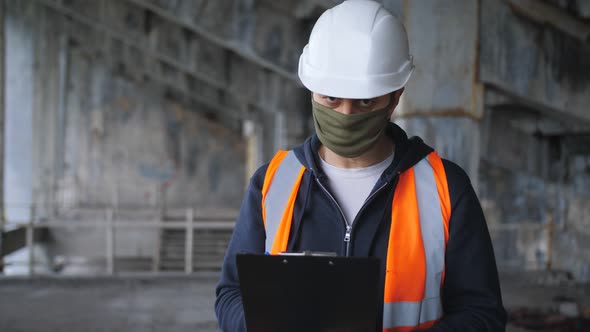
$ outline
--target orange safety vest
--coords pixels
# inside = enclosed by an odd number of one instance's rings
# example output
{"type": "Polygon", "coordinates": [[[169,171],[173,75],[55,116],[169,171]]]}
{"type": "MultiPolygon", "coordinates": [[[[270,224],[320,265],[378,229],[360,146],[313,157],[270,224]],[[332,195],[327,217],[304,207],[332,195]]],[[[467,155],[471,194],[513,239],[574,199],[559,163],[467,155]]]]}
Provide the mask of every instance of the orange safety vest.
{"type": "MultiPolygon", "coordinates": [[[[387,255],[384,295],[383,324],[383,332],[404,332],[419,328],[429,328],[442,317],[443,312],[440,291],[444,281],[444,262],[451,211],[450,199],[446,175],[442,161],[436,152],[432,152],[411,168],[401,173],[393,198],[390,234],[387,255]]],[[[266,234],[266,251],[273,255],[285,251],[287,247],[293,214],[294,204],[305,169],[296,157],[293,151],[279,151],[269,164],[262,189],[262,211],[266,234]]]]}

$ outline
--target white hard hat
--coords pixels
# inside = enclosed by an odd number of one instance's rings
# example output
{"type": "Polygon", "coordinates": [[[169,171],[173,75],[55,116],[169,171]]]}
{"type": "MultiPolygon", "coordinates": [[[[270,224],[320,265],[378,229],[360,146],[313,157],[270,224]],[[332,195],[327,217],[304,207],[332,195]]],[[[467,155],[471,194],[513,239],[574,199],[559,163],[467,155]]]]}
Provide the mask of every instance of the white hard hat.
{"type": "Polygon", "coordinates": [[[308,44],[304,48],[299,60],[298,74],[304,86],[312,91],[323,95],[340,98],[367,99],[381,96],[402,88],[407,82],[414,69],[409,49],[406,31],[400,21],[379,3],[371,0],[349,0],[324,12],[313,27],[308,44]]]}

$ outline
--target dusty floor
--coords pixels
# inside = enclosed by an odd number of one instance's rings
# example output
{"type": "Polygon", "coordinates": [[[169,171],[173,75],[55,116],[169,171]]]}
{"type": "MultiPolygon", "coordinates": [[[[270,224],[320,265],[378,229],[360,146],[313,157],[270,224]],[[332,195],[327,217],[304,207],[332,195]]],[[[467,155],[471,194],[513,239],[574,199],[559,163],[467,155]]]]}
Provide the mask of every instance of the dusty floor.
{"type": "MultiPolygon", "coordinates": [[[[132,277],[65,279],[0,279],[0,332],[18,332],[45,331],[66,332],[123,331],[127,332],[152,331],[218,331],[213,310],[214,288],[217,278],[215,274],[208,273],[191,276],[143,277],[132,277]]],[[[574,285],[551,275],[527,273],[529,274],[503,274],[502,283],[505,306],[510,309],[526,306],[550,310],[556,306],[555,298],[566,297],[577,300],[581,308],[590,308],[590,286],[574,285]]],[[[508,332],[522,332],[528,330],[509,325],[508,332]]]]}
{"type": "Polygon", "coordinates": [[[512,273],[505,273],[501,274],[503,300],[507,311],[512,314],[512,322],[508,327],[507,331],[516,332],[533,331],[533,329],[526,329],[516,326],[515,312],[519,309],[525,308],[527,312],[538,311],[544,313],[538,318],[529,315],[529,324],[536,325],[558,325],[562,328],[544,329],[535,329],[535,331],[586,332],[590,331],[590,284],[580,284],[568,279],[564,273],[540,271],[542,272],[512,273]],[[572,310],[577,312],[579,318],[567,317],[573,314],[572,310]],[[580,316],[586,316],[585,320],[580,316]],[[543,324],[540,323],[543,318],[543,324]]]}
{"type": "Polygon", "coordinates": [[[218,331],[213,308],[214,288],[217,277],[210,275],[189,277],[179,276],[154,278],[148,277],[137,278],[133,277],[69,279],[0,280],[0,332],[11,332],[52,331],[59,332],[90,332],[123,331],[127,332],[152,331],[218,331]]]}

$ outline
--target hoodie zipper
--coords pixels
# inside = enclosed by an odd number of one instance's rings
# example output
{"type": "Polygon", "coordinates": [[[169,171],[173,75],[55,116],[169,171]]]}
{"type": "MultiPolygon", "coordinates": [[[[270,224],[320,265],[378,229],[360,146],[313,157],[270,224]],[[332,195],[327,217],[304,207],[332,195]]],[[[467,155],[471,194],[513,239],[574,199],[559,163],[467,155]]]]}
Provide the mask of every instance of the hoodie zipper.
{"type": "MultiPolygon", "coordinates": [[[[387,180],[383,185],[373,192],[365,201],[357,214],[357,217],[362,213],[365,208],[365,207],[375,196],[378,193],[389,184],[387,180]]],[[[351,227],[350,225],[347,230],[351,233],[352,233],[352,227],[356,224],[357,224],[356,220],[356,216],[351,227]]],[[[346,256],[349,256],[349,244],[351,243],[348,243],[346,251],[346,256]]],[[[350,240],[351,234],[349,234],[349,242],[350,240]]]]}
{"type": "MultiPolygon", "coordinates": [[[[345,216],[340,206],[333,196],[329,192],[322,184],[317,177],[315,179],[318,184],[331,199],[338,208],[343,219],[345,223],[346,229],[345,236],[343,241],[346,243],[345,256],[350,256],[350,244],[352,235],[352,231],[355,219],[352,225],[349,225],[345,216]]],[[[363,211],[365,207],[375,196],[379,192],[386,187],[389,182],[390,181],[386,181],[383,185],[376,190],[366,199],[361,208],[357,214],[357,217],[363,211]]]]}
{"type": "Polygon", "coordinates": [[[329,192],[321,183],[317,177],[315,179],[318,184],[331,199],[333,202],[337,207],[344,221],[347,228],[347,229],[344,240],[345,242],[349,242],[350,240],[350,233],[349,228],[352,228],[348,224],[347,220],[340,206],[335,199],[329,192]]]}

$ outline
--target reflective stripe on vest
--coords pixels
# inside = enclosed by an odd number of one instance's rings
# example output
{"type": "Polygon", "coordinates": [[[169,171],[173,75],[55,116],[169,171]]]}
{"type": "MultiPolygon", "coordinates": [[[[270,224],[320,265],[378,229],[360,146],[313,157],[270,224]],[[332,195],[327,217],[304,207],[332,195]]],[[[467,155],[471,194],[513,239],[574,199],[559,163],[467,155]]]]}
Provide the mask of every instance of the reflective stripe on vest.
{"type": "MultiPolygon", "coordinates": [[[[444,257],[448,235],[448,225],[451,213],[447,180],[442,160],[434,151],[413,167],[400,174],[392,204],[391,224],[387,256],[384,295],[383,332],[403,332],[418,328],[428,328],[443,316],[440,294],[440,289],[444,280],[444,257]]],[[[305,169],[292,152],[279,151],[268,166],[262,193],[263,197],[262,207],[267,237],[266,250],[272,254],[286,251],[295,200],[302,176],[305,169]]]]}
{"type": "Polygon", "coordinates": [[[444,276],[444,257],[448,233],[448,221],[450,217],[450,201],[445,171],[442,162],[434,151],[413,167],[400,174],[392,205],[392,215],[387,258],[384,296],[383,331],[406,331],[410,328],[425,328],[430,326],[443,316],[440,292],[444,276]]]}
{"type": "Polygon", "coordinates": [[[297,159],[293,151],[279,151],[275,156],[269,165],[266,173],[262,193],[262,212],[266,233],[265,252],[275,255],[281,252],[286,251],[293,213],[294,204],[300,184],[305,168],[297,159]],[[276,177],[280,181],[273,181],[276,177]]]}

